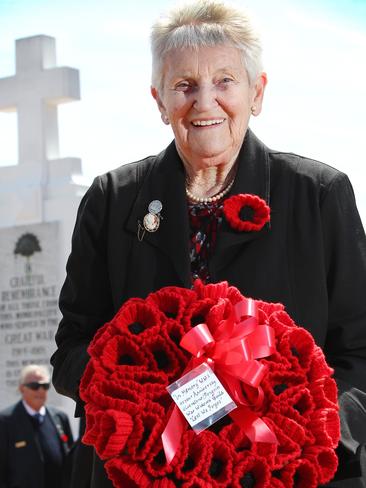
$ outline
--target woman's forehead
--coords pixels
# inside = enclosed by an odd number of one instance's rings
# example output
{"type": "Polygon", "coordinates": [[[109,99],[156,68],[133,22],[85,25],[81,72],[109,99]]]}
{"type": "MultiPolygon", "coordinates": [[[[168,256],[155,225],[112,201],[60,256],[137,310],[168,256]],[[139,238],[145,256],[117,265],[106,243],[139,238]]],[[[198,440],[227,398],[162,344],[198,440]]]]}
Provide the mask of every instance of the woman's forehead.
{"type": "Polygon", "coordinates": [[[178,49],[174,49],[168,52],[166,56],[163,71],[165,75],[186,75],[199,75],[207,72],[212,73],[234,70],[235,71],[241,72],[245,69],[242,54],[240,50],[231,46],[220,45],[213,47],[201,47],[195,50],[190,48],[178,49]]]}

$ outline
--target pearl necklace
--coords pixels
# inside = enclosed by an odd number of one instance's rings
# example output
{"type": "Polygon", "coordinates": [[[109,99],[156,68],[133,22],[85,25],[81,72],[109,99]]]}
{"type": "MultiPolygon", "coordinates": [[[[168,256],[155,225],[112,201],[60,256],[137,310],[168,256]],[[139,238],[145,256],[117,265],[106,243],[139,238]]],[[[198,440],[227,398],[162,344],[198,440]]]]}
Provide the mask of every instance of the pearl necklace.
{"type": "Polygon", "coordinates": [[[211,197],[198,197],[194,195],[189,191],[187,187],[186,188],[186,194],[189,199],[190,200],[194,203],[202,203],[204,204],[211,203],[215,202],[219,200],[230,191],[231,187],[232,187],[234,182],[234,178],[233,178],[226,188],[217,194],[211,197]]]}

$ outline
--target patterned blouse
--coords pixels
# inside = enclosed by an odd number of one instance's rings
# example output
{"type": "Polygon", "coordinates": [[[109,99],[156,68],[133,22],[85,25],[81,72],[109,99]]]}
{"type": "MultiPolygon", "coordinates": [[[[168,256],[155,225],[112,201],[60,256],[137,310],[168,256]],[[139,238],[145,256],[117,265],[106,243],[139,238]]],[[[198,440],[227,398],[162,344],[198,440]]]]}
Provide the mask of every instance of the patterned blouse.
{"type": "Polygon", "coordinates": [[[210,283],[209,262],[214,250],[218,232],[222,223],[223,209],[223,199],[218,201],[210,203],[194,203],[188,202],[188,210],[190,226],[190,254],[192,282],[199,277],[204,283],[210,283]]]}

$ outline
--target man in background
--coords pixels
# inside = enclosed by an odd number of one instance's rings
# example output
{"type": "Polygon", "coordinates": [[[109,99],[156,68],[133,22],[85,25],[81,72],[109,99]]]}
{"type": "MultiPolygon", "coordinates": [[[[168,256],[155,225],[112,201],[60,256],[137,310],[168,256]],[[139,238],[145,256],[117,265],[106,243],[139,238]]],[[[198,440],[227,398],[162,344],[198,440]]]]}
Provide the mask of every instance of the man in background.
{"type": "Polygon", "coordinates": [[[22,398],[18,403],[0,412],[0,488],[56,488],[67,487],[66,480],[69,468],[66,459],[73,441],[70,425],[66,414],[57,409],[46,406],[48,391],[50,384],[50,375],[48,370],[43,366],[33,364],[26,366],[20,373],[19,388],[22,398]]]}

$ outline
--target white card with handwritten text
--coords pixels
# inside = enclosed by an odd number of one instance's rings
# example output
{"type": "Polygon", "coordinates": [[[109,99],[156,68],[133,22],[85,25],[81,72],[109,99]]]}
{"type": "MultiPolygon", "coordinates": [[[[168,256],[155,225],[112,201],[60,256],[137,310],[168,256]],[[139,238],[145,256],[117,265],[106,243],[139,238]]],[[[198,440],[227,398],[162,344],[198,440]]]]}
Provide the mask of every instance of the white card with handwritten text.
{"type": "Polygon", "coordinates": [[[187,421],[196,433],[203,431],[231,411],[237,407],[224,387],[207,363],[203,363],[195,368],[167,387],[168,391],[187,421]]]}

